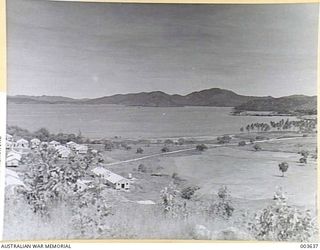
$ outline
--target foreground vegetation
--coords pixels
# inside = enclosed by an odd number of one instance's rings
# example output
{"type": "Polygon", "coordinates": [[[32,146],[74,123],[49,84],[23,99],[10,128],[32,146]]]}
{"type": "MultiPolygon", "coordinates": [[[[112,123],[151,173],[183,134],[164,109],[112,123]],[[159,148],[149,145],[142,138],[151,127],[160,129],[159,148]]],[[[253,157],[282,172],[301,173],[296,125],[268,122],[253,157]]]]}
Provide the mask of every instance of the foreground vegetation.
{"type": "MultiPolygon", "coordinates": [[[[291,205],[281,190],[276,192],[262,208],[255,208],[247,211],[240,206],[237,198],[233,197],[228,187],[222,185],[218,191],[212,190],[205,197],[200,194],[201,188],[184,180],[178,172],[167,176],[161,172],[161,168],[156,168],[156,172],[146,164],[136,164],[135,178],[140,178],[149,186],[153,184],[150,179],[154,178],[166,180],[161,182],[161,191],[157,191],[157,198],[154,205],[139,204],[133,198],[136,191],[142,189],[140,196],[144,196],[151,191],[151,187],[143,190],[139,182],[131,184],[136,188],[128,193],[114,190],[110,187],[103,184],[101,178],[91,177],[91,169],[104,163],[104,155],[117,154],[121,149],[126,155],[130,154],[139,157],[150,150],[149,141],[143,141],[135,145],[111,141],[107,142],[103,141],[102,148],[105,152],[89,149],[86,155],[72,154],[65,159],[61,159],[53,148],[44,148],[33,152],[23,157],[24,165],[19,171],[26,186],[13,189],[9,186],[6,191],[4,239],[70,239],[115,238],[130,239],[134,238],[145,239],[151,238],[158,239],[221,239],[289,241],[314,241],[317,235],[316,218],[310,211],[291,205]],[[93,181],[84,191],[79,186],[79,181],[88,179],[93,181]]],[[[267,145],[254,144],[250,146],[246,141],[255,134],[250,130],[250,136],[245,133],[246,138],[243,144],[243,138],[237,138],[241,147],[235,146],[238,150],[245,150],[248,146],[255,155],[261,153],[267,145]]],[[[286,179],[293,167],[286,162],[280,162],[274,165],[275,169],[286,175],[281,180],[286,179]]],[[[167,140],[162,144],[155,147],[158,153],[170,152],[172,148],[178,146],[171,140],[167,140]]],[[[193,154],[199,155],[208,153],[208,145],[195,141],[193,154]]],[[[234,137],[225,135],[217,138],[215,145],[223,146],[235,141],[234,137]]],[[[309,160],[311,154],[306,150],[300,150],[299,154],[304,158],[309,160]]],[[[179,140],[179,146],[189,143],[185,140],[179,140]]],[[[130,171],[127,166],[123,166],[126,172],[130,171]]]]}

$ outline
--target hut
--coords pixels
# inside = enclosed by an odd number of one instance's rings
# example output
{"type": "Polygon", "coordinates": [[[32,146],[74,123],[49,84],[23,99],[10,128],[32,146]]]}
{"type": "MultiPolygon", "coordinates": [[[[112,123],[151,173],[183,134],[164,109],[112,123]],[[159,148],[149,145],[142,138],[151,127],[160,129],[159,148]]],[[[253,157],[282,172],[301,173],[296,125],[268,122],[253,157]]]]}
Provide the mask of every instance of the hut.
{"type": "Polygon", "coordinates": [[[56,147],[60,145],[60,142],[58,142],[54,140],[50,142],[49,145],[49,146],[56,147]]]}
{"type": "Polygon", "coordinates": [[[92,171],[94,174],[102,178],[105,182],[105,184],[107,184],[113,187],[114,189],[119,190],[129,190],[130,188],[130,181],[127,179],[104,168],[102,167],[97,167],[92,170],[92,171]]]}
{"type": "Polygon", "coordinates": [[[22,157],[18,152],[10,151],[7,155],[6,162],[6,166],[9,167],[18,167],[22,157]]]}
{"type": "Polygon", "coordinates": [[[13,142],[12,141],[8,141],[7,139],[6,144],[6,148],[7,150],[12,148],[13,146],[13,142]]]}
{"type": "Polygon", "coordinates": [[[64,146],[61,145],[56,147],[57,151],[59,157],[64,159],[69,157],[71,153],[70,149],[64,146]]]}
{"type": "Polygon", "coordinates": [[[15,143],[15,147],[18,148],[25,149],[29,148],[29,142],[26,140],[22,138],[20,139],[15,143]]]}
{"type": "Polygon", "coordinates": [[[34,149],[39,147],[41,143],[41,141],[37,138],[35,138],[30,141],[31,145],[31,149],[34,149]]]}
{"type": "Polygon", "coordinates": [[[75,149],[78,145],[78,144],[72,141],[70,141],[66,143],[66,146],[71,149],[75,149]]]}
{"type": "Polygon", "coordinates": [[[75,149],[78,154],[87,154],[88,148],[86,145],[77,145],[75,149]]]}

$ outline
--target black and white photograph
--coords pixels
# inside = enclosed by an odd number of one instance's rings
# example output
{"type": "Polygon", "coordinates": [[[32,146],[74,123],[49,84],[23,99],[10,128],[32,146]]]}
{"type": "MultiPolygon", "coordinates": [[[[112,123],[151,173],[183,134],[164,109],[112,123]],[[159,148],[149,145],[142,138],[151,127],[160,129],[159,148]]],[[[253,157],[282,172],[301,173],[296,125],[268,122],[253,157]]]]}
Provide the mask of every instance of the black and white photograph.
{"type": "Polygon", "coordinates": [[[31,0],[8,0],[6,4],[7,28],[7,112],[5,147],[5,187],[3,240],[181,240],[210,241],[318,242],[317,145],[317,72],[319,7],[318,3],[264,4],[232,4],[122,3],[31,0]]]}

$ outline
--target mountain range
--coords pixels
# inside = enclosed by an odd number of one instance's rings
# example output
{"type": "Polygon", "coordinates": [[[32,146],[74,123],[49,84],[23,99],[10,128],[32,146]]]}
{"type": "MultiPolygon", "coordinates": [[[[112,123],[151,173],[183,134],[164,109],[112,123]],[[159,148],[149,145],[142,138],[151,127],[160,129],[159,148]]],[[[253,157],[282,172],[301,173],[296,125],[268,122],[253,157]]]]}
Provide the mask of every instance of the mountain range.
{"type": "Polygon", "coordinates": [[[317,97],[315,96],[295,95],[277,98],[269,96],[264,97],[239,95],[232,91],[218,88],[205,89],[207,90],[198,91],[185,95],[181,95],[175,94],[171,95],[160,91],[134,93],[126,94],[119,94],[110,96],[106,96],[98,98],[75,99],[67,97],[57,96],[30,96],[24,95],[8,96],[8,103],[23,104],[89,104],[113,104],[129,106],[162,107],[200,106],[225,107],[234,107],[237,112],[250,110],[255,111],[285,111],[308,110],[316,110],[317,97]]]}

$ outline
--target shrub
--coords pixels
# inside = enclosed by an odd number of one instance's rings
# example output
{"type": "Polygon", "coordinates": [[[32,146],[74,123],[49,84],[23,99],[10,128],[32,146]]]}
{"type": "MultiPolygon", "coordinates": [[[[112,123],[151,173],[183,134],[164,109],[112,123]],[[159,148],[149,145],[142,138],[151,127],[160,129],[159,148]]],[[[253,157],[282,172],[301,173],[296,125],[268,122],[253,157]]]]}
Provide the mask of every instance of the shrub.
{"type": "Polygon", "coordinates": [[[136,153],[138,154],[142,154],[144,150],[140,147],[138,149],[137,147],[136,153]]]}
{"type": "Polygon", "coordinates": [[[144,172],[143,173],[147,172],[147,169],[145,165],[144,164],[140,164],[138,167],[138,171],[140,172],[144,172]]]}
{"type": "Polygon", "coordinates": [[[284,173],[288,170],[289,166],[290,165],[286,162],[283,162],[278,165],[279,167],[279,169],[282,173],[282,177],[284,177],[284,173]]]}
{"type": "Polygon", "coordinates": [[[306,164],[307,162],[307,158],[303,157],[299,159],[299,162],[302,163],[306,164]]]}
{"type": "MultiPolygon", "coordinates": [[[[287,205],[286,198],[281,199],[276,199],[274,204],[269,206],[255,214],[253,220],[247,224],[248,229],[257,240],[282,241],[297,241],[304,242],[309,240],[316,235],[317,231],[316,225],[313,221],[310,213],[307,209],[305,212],[287,205]]],[[[284,197],[283,195],[280,197],[284,197]]]]}
{"type": "Polygon", "coordinates": [[[219,199],[209,206],[209,215],[213,216],[217,216],[224,219],[229,219],[232,215],[234,211],[234,208],[231,201],[231,196],[229,191],[226,186],[224,186],[219,189],[217,194],[218,198],[219,199]]]}
{"type": "Polygon", "coordinates": [[[113,147],[114,149],[114,144],[111,142],[106,142],[104,148],[105,146],[105,150],[108,151],[112,151],[113,147]]]}
{"type": "Polygon", "coordinates": [[[197,186],[190,186],[192,187],[187,187],[182,190],[181,193],[181,197],[184,199],[189,199],[187,200],[191,199],[195,192],[201,188],[197,186]]]}
{"type": "Polygon", "coordinates": [[[232,137],[227,135],[223,135],[225,136],[221,136],[217,138],[219,144],[223,144],[228,143],[231,141],[232,137]]]}
{"type": "Polygon", "coordinates": [[[256,136],[255,139],[258,140],[264,140],[268,139],[268,137],[262,136],[256,136]]]}
{"type": "Polygon", "coordinates": [[[303,150],[302,150],[297,153],[302,155],[300,156],[304,156],[302,157],[307,158],[309,155],[309,151],[303,150]]]}
{"type": "Polygon", "coordinates": [[[240,141],[238,144],[238,146],[245,146],[246,144],[246,142],[244,141],[240,141]]]}
{"type": "Polygon", "coordinates": [[[169,152],[169,148],[167,147],[163,147],[161,150],[161,152],[166,153],[164,152],[169,152]]]}
{"type": "Polygon", "coordinates": [[[261,151],[262,149],[260,145],[258,144],[254,144],[253,149],[256,151],[261,151]]]}
{"type": "Polygon", "coordinates": [[[163,209],[164,214],[172,218],[185,218],[188,216],[188,212],[186,207],[186,203],[180,198],[179,192],[177,189],[176,185],[172,184],[170,184],[167,188],[166,186],[163,190],[162,189],[160,194],[161,200],[161,205],[163,209]]]}
{"type": "Polygon", "coordinates": [[[173,180],[174,179],[177,179],[178,177],[178,173],[174,172],[172,175],[173,180]]]}
{"type": "Polygon", "coordinates": [[[167,139],[163,142],[166,144],[174,144],[173,140],[169,139],[167,139]]]}
{"type": "Polygon", "coordinates": [[[201,151],[207,150],[209,148],[204,144],[200,144],[196,146],[196,150],[201,151]]]}
{"type": "Polygon", "coordinates": [[[178,144],[181,145],[185,144],[186,142],[187,141],[183,138],[179,138],[178,140],[178,144]]]}

